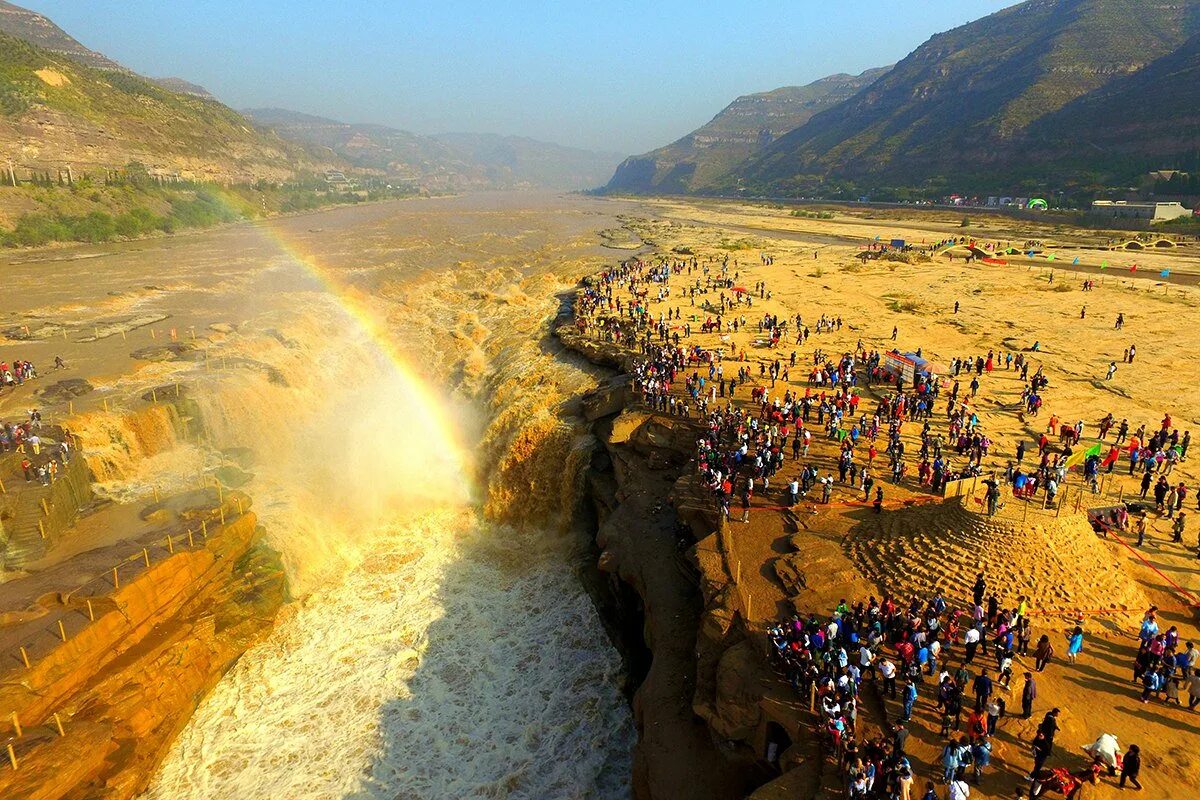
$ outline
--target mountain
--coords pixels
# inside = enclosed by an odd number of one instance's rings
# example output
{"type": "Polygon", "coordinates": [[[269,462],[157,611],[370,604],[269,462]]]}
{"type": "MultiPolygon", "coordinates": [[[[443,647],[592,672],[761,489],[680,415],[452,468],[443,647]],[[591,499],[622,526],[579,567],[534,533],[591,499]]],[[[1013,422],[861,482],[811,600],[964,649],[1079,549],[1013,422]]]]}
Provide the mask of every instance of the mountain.
{"type": "Polygon", "coordinates": [[[0,0],[0,31],[50,52],[67,57],[85,66],[108,70],[127,71],[122,66],[103,55],[88,48],[73,38],[46,17],[36,12],[0,0]]]}
{"type": "MultiPolygon", "coordinates": [[[[722,188],[733,189],[739,180],[752,190],[773,193],[797,193],[830,178],[861,184],[917,186],[931,181],[961,188],[1011,186],[1012,180],[1071,180],[1070,172],[1055,164],[1042,138],[1050,132],[1067,137],[1066,119],[1074,120],[1074,139],[1080,144],[1096,134],[1105,139],[1116,139],[1121,120],[1106,92],[1113,89],[1152,117],[1175,104],[1172,93],[1159,86],[1155,108],[1128,90],[1138,72],[1182,47],[1200,28],[1200,0],[1030,0],[932,38],[879,80],[836,107],[824,111],[741,164],[722,188]]],[[[1092,163],[1096,149],[1079,145],[1072,149],[1074,168],[1092,163]]],[[[1141,149],[1135,141],[1124,146],[1141,149]]]]}
{"type": "Polygon", "coordinates": [[[836,74],[803,86],[791,86],[739,97],[702,127],[671,144],[645,154],[628,158],[618,168],[606,187],[609,191],[684,193],[690,191],[701,191],[723,176],[736,165],[787,132],[805,123],[815,115],[844,101],[888,72],[891,67],[867,70],[859,75],[836,74]]]}
{"type": "Polygon", "coordinates": [[[1036,142],[1038,147],[1026,147],[1026,157],[1035,163],[1081,174],[1094,173],[1109,176],[1144,176],[1148,171],[1164,168],[1179,168],[1200,173],[1200,34],[1195,35],[1175,51],[1151,63],[1138,72],[1118,78],[1032,124],[1026,143],[1036,142]]]}
{"type": "Polygon", "coordinates": [[[46,17],[0,0],[0,150],[19,178],[71,168],[73,175],[93,173],[99,176],[137,161],[153,174],[214,181],[247,183],[262,179],[281,180],[302,172],[323,170],[335,161],[312,156],[302,147],[260,130],[197,86],[178,79],[151,80],[138,75],[76,41],[46,17]]]}
{"type": "Polygon", "coordinates": [[[291,111],[267,108],[242,111],[257,124],[287,138],[327,150],[330,155],[340,157],[357,167],[418,184],[428,189],[453,190],[536,187],[580,189],[599,185],[611,171],[619,156],[569,148],[526,138],[485,134],[448,134],[425,136],[381,125],[348,123],[291,111]]]}
{"type": "Polygon", "coordinates": [[[50,172],[69,167],[76,173],[103,173],[139,161],[153,173],[224,182],[251,182],[261,179],[278,180],[293,176],[299,170],[320,170],[330,159],[314,159],[303,148],[256,129],[237,113],[211,99],[173,92],[133,73],[84,65],[67,55],[40,47],[0,32],[0,151],[12,160],[17,172],[50,172]]]}

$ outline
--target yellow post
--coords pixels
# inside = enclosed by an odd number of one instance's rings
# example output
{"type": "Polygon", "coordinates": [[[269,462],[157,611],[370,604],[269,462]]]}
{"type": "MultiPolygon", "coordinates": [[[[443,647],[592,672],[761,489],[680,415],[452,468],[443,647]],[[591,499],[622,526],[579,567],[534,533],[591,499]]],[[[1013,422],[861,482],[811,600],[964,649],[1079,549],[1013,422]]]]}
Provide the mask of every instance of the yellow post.
{"type": "Polygon", "coordinates": [[[56,712],[52,715],[54,720],[56,728],[58,732],[60,737],[65,737],[65,732],[59,714],[56,712]]]}
{"type": "Polygon", "coordinates": [[[193,533],[191,529],[187,530],[188,542],[190,548],[194,548],[194,542],[193,533]]]}
{"type": "Polygon", "coordinates": [[[13,711],[11,715],[12,724],[17,738],[23,738],[23,732],[17,712],[13,711]]]}
{"type": "Polygon", "coordinates": [[[41,504],[45,515],[49,516],[50,512],[48,502],[44,496],[41,500],[41,504]]]}
{"type": "Polygon", "coordinates": [[[112,573],[114,585],[114,589],[119,589],[119,578],[118,567],[114,566],[112,570],[112,573]]]}
{"type": "Polygon", "coordinates": [[[69,413],[70,415],[74,415],[74,410],[73,401],[69,401],[69,413]]]}
{"type": "Polygon", "coordinates": [[[95,621],[94,608],[91,599],[87,599],[86,604],[89,620],[93,622],[95,621]]]}
{"type": "Polygon", "coordinates": [[[236,500],[236,503],[238,511],[239,516],[244,513],[242,500],[239,496],[236,500]]]}
{"type": "Polygon", "coordinates": [[[7,494],[7,490],[1,478],[0,481],[0,494],[7,494]]]}
{"type": "Polygon", "coordinates": [[[106,414],[109,412],[109,407],[107,398],[103,398],[103,408],[106,414]]]}
{"type": "Polygon", "coordinates": [[[24,646],[20,646],[19,649],[22,660],[24,665],[26,669],[30,669],[31,667],[27,651],[24,646]]]}
{"type": "Polygon", "coordinates": [[[147,548],[143,548],[143,559],[147,568],[150,566],[150,559],[147,548]]]}
{"type": "Polygon", "coordinates": [[[127,336],[126,332],[124,328],[122,328],[121,331],[122,339],[126,341],[127,341],[127,336]]]}
{"type": "Polygon", "coordinates": [[[8,755],[12,768],[14,771],[18,769],[18,764],[14,749],[11,743],[7,745],[7,751],[8,755]]]}
{"type": "Polygon", "coordinates": [[[156,333],[155,331],[151,326],[150,331],[151,337],[152,339],[156,339],[156,333]]]}
{"type": "Polygon", "coordinates": [[[173,544],[172,539],[169,534],[166,538],[167,547],[170,554],[174,554],[173,544]]]}
{"type": "Polygon", "coordinates": [[[152,403],[157,404],[157,396],[156,389],[152,389],[152,403]]]}
{"type": "Polygon", "coordinates": [[[61,619],[57,623],[58,628],[60,637],[63,642],[67,642],[67,636],[64,625],[61,619]]]}
{"type": "Polygon", "coordinates": [[[207,527],[206,520],[202,519],[201,531],[203,536],[207,539],[207,527]]]}
{"type": "Polygon", "coordinates": [[[46,539],[46,534],[43,520],[39,518],[38,524],[40,536],[42,539],[46,539]]]}

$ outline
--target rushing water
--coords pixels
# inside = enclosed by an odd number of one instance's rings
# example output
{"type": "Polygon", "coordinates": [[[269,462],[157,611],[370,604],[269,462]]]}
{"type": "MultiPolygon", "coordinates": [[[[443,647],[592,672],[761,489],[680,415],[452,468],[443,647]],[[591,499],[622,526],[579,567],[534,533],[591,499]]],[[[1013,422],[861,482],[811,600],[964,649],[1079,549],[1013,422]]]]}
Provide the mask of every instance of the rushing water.
{"type": "MultiPolygon", "coordinates": [[[[202,444],[171,441],[171,427],[153,413],[95,415],[78,421],[113,498],[130,499],[156,485],[188,484],[238,453],[252,452],[250,492],[271,543],[281,552],[298,596],[268,639],[245,655],[204,701],[175,744],[145,797],[151,800],[382,798],[614,798],[628,796],[633,721],[621,692],[621,664],[576,576],[581,540],[570,528],[579,467],[588,456],[588,442],[561,406],[566,397],[589,386],[594,376],[546,351],[546,323],[574,272],[598,264],[593,230],[613,225],[608,209],[584,200],[490,196],[370,207],[123,248],[65,264],[105,292],[116,313],[163,313],[183,328],[227,321],[238,332],[216,337],[214,355],[235,366],[215,374],[190,361],[126,367],[127,350],[67,352],[111,373],[106,392],[176,380],[190,386],[207,438],[202,444]],[[377,311],[393,344],[380,348],[379,334],[357,324],[344,301],[352,293],[377,311]]],[[[87,305],[40,287],[30,301],[38,312],[93,324],[87,305]]]]}

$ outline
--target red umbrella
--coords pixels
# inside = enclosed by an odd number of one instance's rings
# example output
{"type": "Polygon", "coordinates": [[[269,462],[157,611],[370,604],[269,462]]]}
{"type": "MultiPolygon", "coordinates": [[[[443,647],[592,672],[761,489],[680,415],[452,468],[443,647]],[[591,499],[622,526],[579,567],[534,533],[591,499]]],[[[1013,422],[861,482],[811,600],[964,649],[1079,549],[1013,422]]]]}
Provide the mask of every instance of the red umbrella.
{"type": "Polygon", "coordinates": [[[745,293],[748,291],[743,287],[737,286],[739,287],[733,287],[732,291],[736,293],[745,293]]]}

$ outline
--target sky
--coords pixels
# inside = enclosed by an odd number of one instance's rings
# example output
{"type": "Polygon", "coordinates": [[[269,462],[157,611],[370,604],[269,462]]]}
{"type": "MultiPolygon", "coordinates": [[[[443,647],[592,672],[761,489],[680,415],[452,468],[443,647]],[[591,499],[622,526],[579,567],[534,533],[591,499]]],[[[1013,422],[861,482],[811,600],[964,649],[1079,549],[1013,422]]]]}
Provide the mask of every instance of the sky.
{"type": "Polygon", "coordinates": [[[147,76],[177,76],[202,85],[233,108],[278,107],[349,121],[384,124],[425,134],[464,131],[522,135],[567,145],[622,154],[640,153],[667,143],[705,123],[738,95],[808,82],[838,72],[856,73],[901,59],[932,35],[1014,4],[1014,0],[764,0],[662,0],[655,3],[500,0],[86,0],[16,0],[49,17],[84,44],[147,76]]]}

